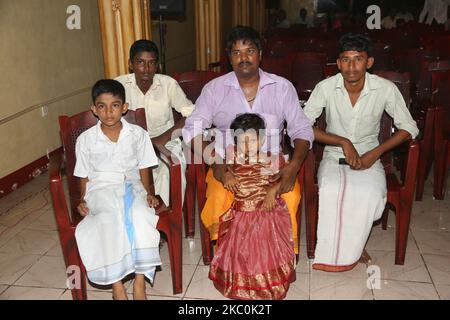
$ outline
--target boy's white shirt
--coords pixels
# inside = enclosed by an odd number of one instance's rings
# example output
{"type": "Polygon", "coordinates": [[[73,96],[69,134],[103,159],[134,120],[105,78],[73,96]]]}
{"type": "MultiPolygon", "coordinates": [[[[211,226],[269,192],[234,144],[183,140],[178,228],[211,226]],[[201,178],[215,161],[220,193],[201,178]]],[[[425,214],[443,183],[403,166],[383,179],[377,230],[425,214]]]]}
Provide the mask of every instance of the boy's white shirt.
{"type": "Polygon", "coordinates": [[[140,180],[139,170],[151,167],[158,165],[158,161],[152,144],[147,132],[139,126],[128,123],[123,117],[121,120],[123,126],[117,142],[112,142],[103,132],[101,128],[101,123],[99,120],[96,126],[92,127],[81,134],[78,138],[76,144],[76,163],[74,172],[74,176],[91,180],[98,174],[107,173],[113,173],[124,174],[124,180],[140,180]]]}

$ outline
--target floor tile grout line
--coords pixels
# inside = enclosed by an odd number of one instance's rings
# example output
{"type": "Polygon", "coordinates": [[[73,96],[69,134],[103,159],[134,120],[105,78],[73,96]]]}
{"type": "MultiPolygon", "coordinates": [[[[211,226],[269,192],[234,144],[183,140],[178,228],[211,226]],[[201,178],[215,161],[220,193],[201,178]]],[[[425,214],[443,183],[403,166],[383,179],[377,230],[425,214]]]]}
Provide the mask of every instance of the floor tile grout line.
{"type": "Polygon", "coordinates": [[[185,298],[188,291],[189,287],[192,282],[194,276],[199,266],[200,262],[201,258],[202,260],[202,255],[201,257],[200,255],[199,260],[195,268],[193,273],[192,274],[191,279],[190,279],[188,284],[187,284],[186,288],[182,297],[183,300],[184,298],[184,296],[185,298]]]}

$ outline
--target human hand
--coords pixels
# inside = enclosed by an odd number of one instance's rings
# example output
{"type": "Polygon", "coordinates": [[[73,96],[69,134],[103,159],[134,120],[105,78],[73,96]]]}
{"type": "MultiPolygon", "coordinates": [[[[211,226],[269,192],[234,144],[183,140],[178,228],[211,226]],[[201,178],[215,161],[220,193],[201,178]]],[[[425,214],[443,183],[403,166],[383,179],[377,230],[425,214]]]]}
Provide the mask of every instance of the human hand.
{"type": "Polygon", "coordinates": [[[378,160],[380,156],[376,151],[377,150],[371,150],[363,155],[361,158],[361,166],[359,169],[359,170],[363,170],[368,169],[378,160]]]}
{"type": "Polygon", "coordinates": [[[345,139],[341,146],[343,150],[345,157],[346,162],[350,165],[351,168],[355,170],[359,170],[361,166],[361,159],[352,142],[351,142],[347,139],[345,139]]]}
{"type": "Polygon", "coordinates": [[[159,200],[154,196],[149,194],[148,196],[147,194],[147,201],[150,208],[154,208],[158,206],[159,204],[159,200]]]}
{"type": "Polygon", "coordinates": [[[267,192],[262,204],[262,206],[263,210],[270,211],[275,207],[277,203],[276,198],[277,194],[277,190],[278,188],[271,187],[267,189],[267,192]]]}
{"type": "Polygon", "coordinates": [[[298,165],[292,162],[291,162],[279,170],[279,172],[271,177],[270,176],[270,181],[272,182],[277,180],[280,179],[280,183],[279,192],[281,194],[289,192],[293,190],[299,169],[298,165]]]}
{"type": "Polygon", "coordinates": [[[233,172],[231,168],[228,168],[223,177],[223,184],[226,189],[234,193],[236,193],[238,190],[239,184],[238,180],[237,180],[234,172],[233,172]]]}
{"type": "Polygon", "coordinates": [[[85,201],[81,201],[79,205],[78,204],[77,209],[80,215],[83,217],[87,216],[89,214],[89,210],[87,206],[86,207],[86,203],[85,201]]]}

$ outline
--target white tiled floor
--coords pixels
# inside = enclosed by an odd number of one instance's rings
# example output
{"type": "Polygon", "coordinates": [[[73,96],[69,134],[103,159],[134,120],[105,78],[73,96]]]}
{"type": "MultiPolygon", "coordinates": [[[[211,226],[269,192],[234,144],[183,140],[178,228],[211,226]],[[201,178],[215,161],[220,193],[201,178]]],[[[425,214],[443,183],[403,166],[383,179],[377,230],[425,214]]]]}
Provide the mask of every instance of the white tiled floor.
{"type": "MultiPolygon", "coordinates": [[[[380,270],[380,279],[368,276],[366,265],[359,265],[350,272],[335,274],[312,270],[306,255],[304,225],[302,230],[300,259],[296,270],[297,279],[291,286],[286,299],[300,300],[317,299],[450,299],[450,194],[446,194],[446,200],[442,201],[432,200],[432,182],[427,181],[423,202],[414,202],[405,266],[394,265],[395,245],[395,214],[390,214],[389,227],[385,232],[379,224],[373,228],[367,247],[376,270],[380,270]]],[[[71,294],[66,288],[66,275],[48,185],[48,174],[43,174],[13,193],[0,200],[0,299],[58,299],[71,300],[71,294]]],[[[201,248],[198,227],[194,239],[183,239],[183,290],[181,294],[173,295],[168,251],[166,244],[161,248],[162,268],[157,272],[154,288],[147,284],[147,294],[149,299],[224,299],[207,277],[209,268],[203,265],[201,257],[201,248]]],[[[111,289],[88,286],[88,299],[111,300],[111,289]]],[[[128,295],[132,299],[132,279],[126,283],[128,295]]]]}

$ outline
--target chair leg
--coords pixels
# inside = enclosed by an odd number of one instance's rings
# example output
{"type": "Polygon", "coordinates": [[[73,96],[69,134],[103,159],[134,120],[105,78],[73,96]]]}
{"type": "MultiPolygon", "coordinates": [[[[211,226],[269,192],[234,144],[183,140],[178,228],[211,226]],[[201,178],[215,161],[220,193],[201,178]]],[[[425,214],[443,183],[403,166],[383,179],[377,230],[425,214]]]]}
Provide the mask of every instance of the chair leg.
{"type": "Polygon", "coordinates": [[[447,174],[448,165],[446,165],[447,159],[445,158],[449,157],[448,151],[445,145],[435,151],[434,177],[434,185],[433,189],[434,198],[438,200],[444,200],[444,186],[447,174]]]}
{"type": "MultiPolygon", "coordinates": [[[[425,152],[422,151],[420,155],[419,166],[418,165],[417,176],[416,192],[415,199],[417,201],[422,201],[423,197],[424,188],[424,184],[426,179],[426,157],[425,152]]],[[[421,148],[422,146],[424,144],[421,144],[421,148]]]]}
{"type": "Polygon", "coordinates": [[[396,243],[395,260],[395,264],[400,265],[404,265],[406,252],[407,243],[409,230],[410,221],[411,207],[409,207],[399,204],[399,207],[396,208],[396,243]]]}
{"type": "Polygon", "coordinates": [[[204,226],[202,222],[200,221],[201,242],[202,246],[202,257],[204,265],[210,265],[211,261],[213,257],[213,251],[212,244],[210,238],[209,232],[208,231],[204,226]]]}
{"type": "Polygon", "coordinates": [[[73,290],[71,288],[72,300],[87,300],[87,290],[86,275],[86,271],[79,255],[76,250],[71,250],[68,257],[67,261],[69,266],[74,266],[78,267],[77,273],[73,275],[79,276],[79,279],[74,279],[79,281],[75,281],[73,290]]]}
{"type": "Polygon", "coordinates": [[[307,254],[309,259],[313,259],[315,255],[315,251],[317,236],[317,229],[318,207],[318,200],[317,198],[312,201],[309,209],[308,207],[305,211],[306,235],[307,241],[307,254]]]}
{"type": "Polygon", "coordinates": [[[385,208],[382,216],[382,228],[383,230],[387,230],[388,221],[389,213],[389,209],[387,208],[385,208]]]}
{"type": "Polygon", "coordinates": [[[177,228],[174,224],[171,224],[171,228],[167,235],[168,239],[168,245],[170,260],[171,270],[173,289],[174,294],[182,293],[183,289],[182,276],[182,239],[181,230],[177,228]]]}
{"type": "Polygon", "coordinates": [[[186,237],[194,237],[195,233],[195,169],[194,165],[188,165],[186,172],[186,187],[184,209],[184,217],[185,233],[186,237]]]}

